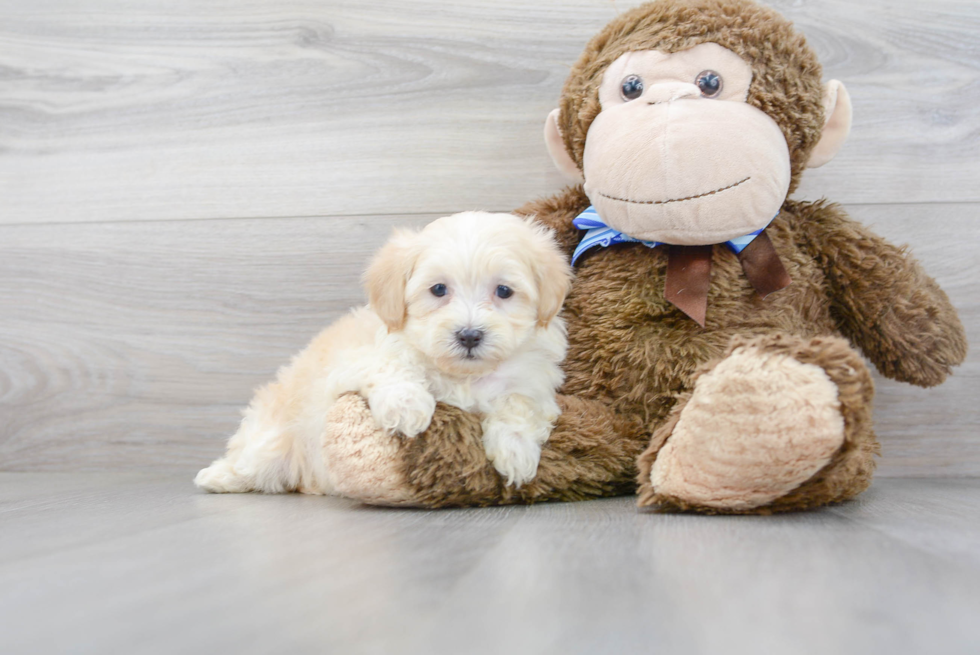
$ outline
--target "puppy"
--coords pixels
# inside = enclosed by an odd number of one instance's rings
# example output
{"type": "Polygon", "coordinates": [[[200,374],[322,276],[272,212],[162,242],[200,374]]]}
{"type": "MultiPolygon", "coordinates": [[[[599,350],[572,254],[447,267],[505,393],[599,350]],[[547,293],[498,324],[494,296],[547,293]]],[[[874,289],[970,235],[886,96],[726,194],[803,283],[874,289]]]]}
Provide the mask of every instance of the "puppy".
{"type": "Polygon", "coordinates": [[[378,426],[411,438],[427,429],[438,401],[450,404],[482,416],[483,440],[488,458],[510,485],[520,486],[535,477],[542,447],[559,413],[554,393],[564,379],[560,366],[566,351],[565,325],[557,315],[571,284],[571,270],[547,229],[510,214],[467,212],[436,220],[420,231],[397,231],[375,257],[364,277],[370,305],[355,309],[322,332],[279,373],[276,381],[260,389],[244,414],[239,430],[230,438],[226,455],[198,473],[194,483],[209,492],[277,492],[333,493],[330,472],[320,455],[328,410],[340,395],[353,391],[365,397],[378,426]]]}

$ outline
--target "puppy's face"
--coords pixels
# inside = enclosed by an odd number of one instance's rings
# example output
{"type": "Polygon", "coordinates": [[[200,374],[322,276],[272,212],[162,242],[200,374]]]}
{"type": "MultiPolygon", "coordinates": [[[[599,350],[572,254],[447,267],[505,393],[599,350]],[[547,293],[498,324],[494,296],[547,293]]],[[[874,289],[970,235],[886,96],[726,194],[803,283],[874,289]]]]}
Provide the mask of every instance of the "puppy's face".
{"type": "Polygon", "coordinates": [[[377,255],[365,275],[371,306],[393,331],[401,331],[407,340],[443,371],[455,375],[485,374],[507,359],[531,337],[537,327],[545,327],[558,312],[570,285],[570,268],[547,230],[513,215],[467,212],[436,220],[419,232],[399,231],[377,255]]]}

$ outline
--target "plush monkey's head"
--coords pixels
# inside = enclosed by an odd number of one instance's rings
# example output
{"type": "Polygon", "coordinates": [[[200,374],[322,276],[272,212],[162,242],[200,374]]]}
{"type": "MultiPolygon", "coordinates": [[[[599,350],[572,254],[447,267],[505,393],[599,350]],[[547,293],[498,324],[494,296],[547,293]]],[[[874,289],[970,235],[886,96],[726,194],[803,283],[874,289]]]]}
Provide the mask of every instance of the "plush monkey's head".
{"type": "Polygon", "coordinates": [[[836,81],[821,84],[821,67],[804,40],[780,14],[748,0],[657,0],[620,15],[590,41],[563,88],[560,106],[548,117],[544,137],[560,171],[580,182],[604,222],[635,238],[684,245],[719,243],[766,226],[795,187],[804,168],[822,165],[831,159],[843,143],[850,128],[850,102],[843,85],[836,81]]]}

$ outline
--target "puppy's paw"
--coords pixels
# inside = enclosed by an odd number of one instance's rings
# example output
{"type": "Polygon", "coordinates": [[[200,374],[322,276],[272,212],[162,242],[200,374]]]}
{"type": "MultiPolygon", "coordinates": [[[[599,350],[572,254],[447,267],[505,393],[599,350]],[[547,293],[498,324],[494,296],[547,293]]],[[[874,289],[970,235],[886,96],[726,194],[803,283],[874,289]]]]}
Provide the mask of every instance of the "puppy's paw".
{"type": "Polygon", "coordinates": [[[195,485],[204,490],[213,493],[240,493],[252,490],[249,484],[235,469],[231,462],[227,459],[220,459],[198,472],[194,480],[195,485]]]}
{"type": "Polygon", "coordinates": [[[369,395],[367,400],[376,423],[385,430],[401,433],[407,437],[414,437],[428,428],[435,410],[436,402],[432,394],[421,385],[403,382],[377,386],[369,395]]]}
{"type": "Polygon", "coordinates": [[[541,446],[517,432],[513,427],[505,424],[487,426],[484,433],[483,440],[486,454],[496,470],[506,478],[506,484],[519,487],[535,477],[541,454],[541,446]]]}

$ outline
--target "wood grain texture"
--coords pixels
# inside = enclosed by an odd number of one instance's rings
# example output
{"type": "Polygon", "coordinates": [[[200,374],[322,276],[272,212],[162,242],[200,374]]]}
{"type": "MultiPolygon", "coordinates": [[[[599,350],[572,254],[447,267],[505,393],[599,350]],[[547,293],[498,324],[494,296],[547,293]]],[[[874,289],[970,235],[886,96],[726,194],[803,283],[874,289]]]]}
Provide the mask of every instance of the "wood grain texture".
{"type": "Polygon", "coordinates": [[[2,474],[0,481],[0,647],[4,653],[330,653],[481,654],[500,653],[571,654],[622,653],[899,655],[929,653],[974,655],[980,634],[980,480],[881,480],[857,502],[822,511],[767,517],[710,517],[638,513],[631,498],[541,506],[432,511],[370,508],[343,499],[292,495],[205,495],[193,489],[188,478],[110,474],[2,474]]]}
{"type": "Polygon", "coordinates": [[[266,381],[323,326],[363,300],[359,277],[370,255],[384,241],[393,224],[424,223],[425,218],[370,217],[361,219],[299,219],[21,226],[3,228],[0,244],[0,304],[5,313],[0,336],[0,469],[32,468],[59,451],[57,468],[146,467],[187,467],[207,460],[238,423],[238,410],[250,397],[252,388],[266,381]]]}
{"type": "MultiPolygon", "coordinates": [[[[639,3],[633,0],[454,1],[418,0],[212,0],[205,2],[97,0],[80,4],[66,0],[0,0],[0,222],[19,223],[362,214],[446,213],[470,208],[507,209],[562,185],[543,147],[541,128],[567,73],[588,38],[618,12],[639,3]]],[[[804,3],[784,0],[772,3],[807,34],[824,63],[826,76],[842,79],[851,91],[856,115],[852,139],[835,162],[806,176],[802,193],[851,203],[978,201],[980,172],[980,4],[971,1],[823,0],[804,3]]]]}
{"type": "MultiPolygon", "coordinates": [[[[395,224],[421,224],[433,216],[384,217],[138,222],[93,224],[0,226],[0,470],[92,470],[133,468],[192,471],[219,454],[253,388],[265,382],[322,327],[363,298],[358,279],[367,260],[395,224]]],[[[980,354],[975,350],[947,384],[929,391],[880,380],[876,417],[884,452],[879,471],[883,476],[980,475],[980,354]]],[[[980,204],[849,206],[851,213],[897,243],[906,242],[948,292],[964,319],[971,342],[980,342],[980,266],[976,246],[980,238],[980,204]]]]}

